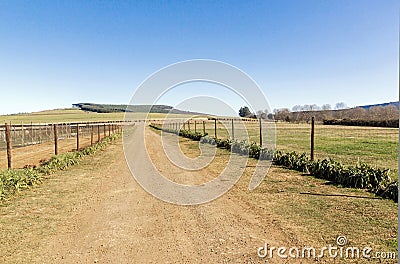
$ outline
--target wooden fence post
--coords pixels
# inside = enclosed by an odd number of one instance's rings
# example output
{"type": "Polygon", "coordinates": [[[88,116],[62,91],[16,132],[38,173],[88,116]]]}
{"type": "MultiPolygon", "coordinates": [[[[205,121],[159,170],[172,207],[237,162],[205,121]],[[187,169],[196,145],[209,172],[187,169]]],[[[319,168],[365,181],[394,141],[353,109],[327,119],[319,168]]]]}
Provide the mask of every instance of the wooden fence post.
{"type": "Polygon", "coordinates": [[[31,143],[33,143],[33,124],[31,121],[30,127],[30,131],[31,133],[30,132],[31,136],[31,143]]]}
{"type": "Polygon", "coordinates": [[[23,122],[21,122],[21,145],[24,146],[25,144],[25,137],[24,133],[25,134],[23,122]]]}
{"type": "Polygon", "coordinates": [[[214,135],[215,133],[215,138],[217,138],[217,120],[215,117],[214,122],[214,128],[215,132],[214,135]]]}
{"type": "Polygon", "coordinates": [[[94,137],[94,129],[93,125],[90,125],[91,135],[91,141],[90,145],[92,146],[93,145],[94,137]]]}
{"type": "Polygon", "coordinates": [[[203,134],[207,133],[206,132],[205,125],[205,121],[203,121],[203,134]]]}
{"type": "Polygon", "coordinates": [[[311,160],[314,160],[314,142],[315,126],[315,120],[314,116],[312,116],[311,123],[311,157],[310,155],[311,160]]]}
{"type": "Polygon", "coordinates": [[[194,126],[194,130],[196,134],[197,131],[197,123],[195,119],[194,126]]]}
{"type": "Polygon", "coordinates": [[[187,123],[183,122],[183,130],[186,130],[186,124],[187,123]]]}
{"type": "Polygon", "coordinates": [[[103,136],[106,137],[106,124],[103,124],[103,136]]]}
{"type": "Polygon", "coordinates": [[[8,169],[12,169],[12,152],[11,135],[11,131],[10,124],[6,123],[5,124],[5,129],[6,139],[7,151],[7,155],[8,169]]]}
{"type": "Polygon", "coordinates": [[[100,142],[100,125],[97,125],[97,142],[100,142]]]}
{"type": "Polygon", "coordinates": [[[231,123],[232,136],[232,140],[236,139],[235,138],[234,131],[234,121],[232,118],[231,123]]]}
{"type": "Polygon", "coordinates": [[[188,129],[190,132],[190,120],[188,120],[188,129]]]}
{"type": "Polygon", "coordinates": [[[111,131],[110,124],[108,124],[108,136],[112,135],[111,134],[111,131]]]}
{"type": "Polygon", "coordinates": [[[79,124],[77,124],[76,127],[76,150],[79,151],[79,124]]]}
{"type": "Polygon", "coordinates": [[[263,143],[262,140],[262,119],[260,116],[259,121],[259,132],[260,144],[261,148],[263,143]]]}
{"type": "Polygon", "coordinates": [[[58,135],[57,124],[53,124],[54,138],[54,151],[55,155],[58,155],[58,135]]]}

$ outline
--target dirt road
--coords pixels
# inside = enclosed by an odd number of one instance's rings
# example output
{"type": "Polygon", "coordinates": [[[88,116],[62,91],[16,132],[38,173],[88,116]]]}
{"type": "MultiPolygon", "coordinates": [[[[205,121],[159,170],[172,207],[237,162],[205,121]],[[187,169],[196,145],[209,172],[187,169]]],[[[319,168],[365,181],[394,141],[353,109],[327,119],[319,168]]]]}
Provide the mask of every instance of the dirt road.
{"type": "MultiPolygon", "coordinates": [[[[269,204],[259,204],[248,196],[247,186],[251,171],[229,192],[216,200],[206,204],[193,206],[180,206],[163,202],[155,198],[142,189],[132,177],[125,161],[121,142],[109,147],[100,154],[86,159],[80,164],[67,171],[58,173],[39,186],[27,192],[1,208],[1,240],[5,242],[0,247],[2,253],[0,262],[6,263],[192,263],[264,263],[266,259],[260,259],[257,255],[257,249],[267,242],[277,246],[301,246],[310,241],[306,235],[302,235],[300,227],[291,226],[284,221],[285,217],[268,208],[276,202],[269,204]]],[[[171,179],[182,179],[182,174],[159,152],[160,136],[149,128],[146,132],[147,137],[152,143],[147,148],[154,161],[159,164],[158,169],[168,174],[171,179]]],[[[196,176],[208,180],[222,168],[225,156],[221,155],[216,158],[215,164],[200,171],[196,176]]],[[[287,261],[276,258],[268,263],[287,263],[287,261]]],[[[294,172],[285,177],[302,177],[294,172]]],[[[189,141],[186,146],[187,150],[193,147],[189,141]]],[[[313,262],[295,260],[291,263],[313,262]]]]}
{"type": "MultiPolygon", "coordinates": [[[[272,241],[288,242],[289,239],[285,233],[275,229],[271,234],[271,225],[265,217],[257,210],[252,209],[238,197],[228,195],[208,204],[197,206],[179,206],[162,202],[144,191],[133,179],[126,166],[123,155],[120,151],[114,163],[103,172],[103,176],[109,176],[108,181],[101,185],[95,202],[90,204],[90,208],[84,208],[74,221],[73,225],[66,225],[63,233],[52,239],[38,260],[42,262],[60,260],[70,263],[82,262],[87,263],[97,262],[102,263],[212,263],[257,261],[257,248],[264,245],[264,239],[267,235],[272,241]]],[[[160,137],[152,131],[147,131],[147,140],[154,143],[147,146],[150,155],[163,171],[170,171],[169,176],[173,179],[182,175],[176,172],[177,168],[170,164],[164,155],[160,155],[160,137]]],[[[210,175],[210,170],[203,170],[196,175],[207,181],[210,175]]]]}

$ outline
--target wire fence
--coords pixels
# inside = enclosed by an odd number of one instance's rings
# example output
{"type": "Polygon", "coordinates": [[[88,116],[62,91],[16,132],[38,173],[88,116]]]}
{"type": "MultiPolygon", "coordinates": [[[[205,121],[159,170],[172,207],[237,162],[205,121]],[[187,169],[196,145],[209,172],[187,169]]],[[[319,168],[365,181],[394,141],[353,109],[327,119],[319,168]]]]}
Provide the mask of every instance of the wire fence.
{"type": "MultiPolygon", "coordinates": [[[[331,158],[345,165],[352,165],[354,166],[363,162],[375,167],[386,168],[391,169],[394,173],[398,172],[398,154],[399,128],[374,127],[360,126],[326,125],[317,122],[314,127],[314,158],[318,159],[331,158]]],[[[264,147],[277,149],[286,152],[306,153],[311,158],[312,141],[311,133],[312,127],[311,123],[294,123],[282,122],[260,121],[256,119],[251,120],[229,119],[221,119],[211,120],[203,119],[191,120],[169,120],[159,124],[174,129],[182,129],[194,131],[202,133],[206,132],[209,136],[223,139],[244,140],[252,142],[261,143],[264,147]]]]}
{"type": "MultiPolygon", "coordinates": [[[[315,159],[331,158],[346,165],[355,165],[360,162],[364,162],[375,167],[388,168],[395,172],[398,172],[398,150],[399,128],[391,128],[348,126],[315,124],[314,145],[314,155],[315,159]]],[[[182,129],[204,133],[208,133],[209,136],[240,141],[244,140],[257,143],[271,149],[275,148],[285,152],[295,151],[299,153],[305,153],[311,157],[311,123],[295,123],[262,121],[255,119],[227,119],[195,119],[185,120],[181,119],[169,120],[150,120],[156,123],[175,130],[182,129]]],[[[37,164],[40,160],[51,157],[55,152],[54,124],[10,124],[10,146],[13,154],[12,161],[15,167],[20,167],[30,164],[37,164]]],[[[68,123],[57,123],[57,140],[60,153],[74,150],[88,146],[97,142],[114,132],[123,125],[123,121],[111,121],[109,122],[68,123]]],[[[0,125],[0,169],[8,168],[7,151],[6,125],[0,125]]],[[[137,122],[146,120],[135,120],[137,122]]]]}
{"type": "Polygon", "coordinates": [[[0,125],[0,169],[11,168],[18,168],[26,166],[35,166],[42,160],[48,159],[53,155],[71,151],[75,151],[94,144],[100,141],[104,138],[120,131],[123,124],[123,121],[111,121],[109,122],[66,123],[46,124],[8,124],[0,125]]]}

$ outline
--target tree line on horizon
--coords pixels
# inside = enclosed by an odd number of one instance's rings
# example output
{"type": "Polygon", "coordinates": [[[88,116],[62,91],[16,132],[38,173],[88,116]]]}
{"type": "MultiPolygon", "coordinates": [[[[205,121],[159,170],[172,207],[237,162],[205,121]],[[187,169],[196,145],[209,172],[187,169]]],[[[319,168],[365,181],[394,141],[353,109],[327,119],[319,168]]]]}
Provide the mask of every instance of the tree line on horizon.
{"type": "Polygon", "coordinates": [[[259,118],[280,121],[292,122],[296,123],[303,122],[310,122],[312,115],[316,119],[314,120],[328,124],[339,124],[342,122],[348,125],[352,125],[352,122],[348,120],[353,120],[355,125],[367,125],[380,126],[379,122],[386,121],[386,123],[381,126],[394,126],[396,125],[392,122],[388,122],[392,125],[387,125],[388,121],[392,121],[397,120],[397,125],[399,118],[399,108],[391,104],[384,106],[372,106],[368,108],[360,107],[348,108],[346,104],[341,102],[335,105],[334,110],[328,103],[321,106],[313,105],[294,105],[291,110],[288,108],[275,109],[271,112],[259,110],[255,113],[252,113],[247,106],[241,107],[239,111],[239,116],[251,118],[259,118]]]}

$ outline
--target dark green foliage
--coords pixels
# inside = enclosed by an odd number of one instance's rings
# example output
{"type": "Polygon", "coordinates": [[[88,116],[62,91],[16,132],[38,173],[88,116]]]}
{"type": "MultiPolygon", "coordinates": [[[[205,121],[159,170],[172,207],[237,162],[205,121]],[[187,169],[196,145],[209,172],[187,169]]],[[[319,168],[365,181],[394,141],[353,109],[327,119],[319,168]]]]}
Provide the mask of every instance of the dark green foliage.
{"type": "MultiPolygon", "coordinates": [[[[374,168],[364,163],[360,163],[355,166],[346,166],[329,158],[321,160],[310,160],[306,153],[297,154],[295,151],[287,153],[262,148],[254,142],[249,144],[245,141],[234,141],[214,138],[207,136],[193,136],[193,132],[182,130],[179,135],[196,140],[200,140],[200,143],[215,145],[220,148],[231,150],[234,153],[251,157],[256,159],[273,160],[274,164],[283,166],[287,168],[310,174],[318,178],[324,179],[340,185],[344,187],[365,189],[382,197],[398,201],[398,185],[397,181],[391,182],[390,173],[389,169],[374,168]]],[[[176,130],[165,129],[162,131],[178,134],[176,130]]],[[[154,125],[149,125],[156,129],[160,130],[162,129],[154,125]]]]}
{"type": "Polygon", "coordinates": [[[77,103],[72,106],[79,108],[84,111],[87,111],[101,113],[126,112],[139,113],[161,113],[182,114],[202,114],[198,113],[192,112],[175,109],[171,106],[165,105],[117,105],[105,104],[83,103],[77,103]]]}
{"type": "Polygon", "coordinates": [[[246,141],[242,141],[238,142],[239,141],[234,141],[232,144],[232,145],[231,149],[233,153],[237,153],[243,155],[248,155],[249,153],[249,146],[246,141]]]}
{"type": "Polygon", "coordinates": [[[81,110],[101,113],[122,112],[140,112],[147,113],[145,112],[158,113],[167,113],[173,109],[171,106],[163,105],[117,105],[105,104],[83,103],[76,103],[78,104],[73,104],[74,107],[77,107],[81,109],[81,110]]]}
{"type": "Polygon", "coordinates": [[[189,138],[196,141],[200,141],[202,137],[204,137],[208,135],[207,133],[203,134],[203,133],[188,131],[190,130],[180,130],[178,131],[173,129],[165,128],[164,129],[156,125],[150,124],[149,126],[157,130],[160,130],[167,133],[170,133],[189,138]]]}
{"type": "Polygon", "coordinates": [[[215,140],[214,139],[214,138],[207,136],[203,137],[202,137],[200,141],[200,143],[204,144],[208,144],[215,145],[217,144],[215,140]]]}
{"type": "Polygon", "coordinates": [[[275,164],[284,166],[290,169],[297,170],[303,172],[307,172],[316,177],[327,180],[340,185],[344,187],[365,189],[382,197],[391,199],[397,202],[398,198],[398,185],[397,181],[391,183],[390,173],[389,169],[374,168],[364,163],[357,164],[356,166],[345,166],[340,163],[328,158],[321,160],[310,160],[305,153],[299,155],[295,152],[285,153],[276,150],[274,161],[275,164]]]}
{"type": "Polygon", "coordinates": [[[227,150],[231,150],[232,142],[231,140],[227,139],[217,139],[219,138],[215,139],[216,144],[218,148],[227,149],[227,150]]]}
{"type": "Polygon", "coordinates": [[[281,165],[291,169],[303,172],[308,172],[309,159],[307,157],[305,153],[303,153],[299,155],[295,152],[294,151],[289,153],[283,153],[280,151],[276,151],[274,159],[274,163],[278,165],[281,165]]]}
{"type": "Polygon", "coordinates": [[[238,113],[240,117],[247,117],[254,116],[254,115],[247,106],[242,107],[240,108],[238,113]]]}
{"type": "Polygon", "coordinates": [[[10,170],[6,170],[0,171],[0,200],[4,199],[9,196],[22,190],[41,182],[42,180],[42,175],[36,170],[32,168],[26,168],[18,170],[14,169],[10,170]]]}
{"type": "Polygon", "coordinates": [[[361,126],[380,127],[387,127],[398,128],[399,126],[399,121],[398,119],[394,120],[364,120],[344,119],[333,119],[329,120],[323,120],[323,124],[326,125],[334,125],[355,126],[361,126]]]}
{"type": "Polygon", "coordinates": [[[388,185],[385,189],[382,189],[378,190],[377,195],[381,196],[381,197],[389,199],[393,199],[396,202],[398,202],[398,190],[399,192],[398,182],[396,181],[394,181],[388,185]]]}

